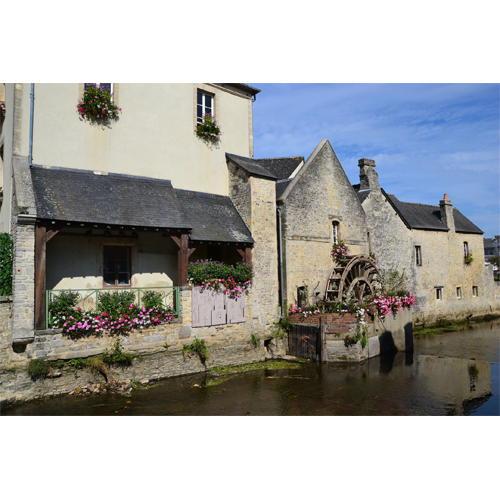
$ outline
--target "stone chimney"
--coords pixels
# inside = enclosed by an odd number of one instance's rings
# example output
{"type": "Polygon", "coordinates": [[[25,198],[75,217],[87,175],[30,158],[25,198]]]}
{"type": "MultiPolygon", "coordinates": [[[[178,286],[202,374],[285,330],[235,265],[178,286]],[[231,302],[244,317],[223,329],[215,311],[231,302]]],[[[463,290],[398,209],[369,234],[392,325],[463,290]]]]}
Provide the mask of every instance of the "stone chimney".
{"type": "Polygon", "coordinates": [[[360,190],[365,190],[369,189],[374,190],[379,190],[380,188],[378,177],[378,175],[375,171],[375,161],[367,158],[363,158],[358,161],[358,165],[360,169],[360,190]]]}
{"type": "Polygon", "coordinates": [[[455,227],[452,201],[448,199],[448,195],[444,193],[444,199],[440,200],[440,209],[441,219],[444,224],[451,230],[449,231],[455,231],[455,227]]]}

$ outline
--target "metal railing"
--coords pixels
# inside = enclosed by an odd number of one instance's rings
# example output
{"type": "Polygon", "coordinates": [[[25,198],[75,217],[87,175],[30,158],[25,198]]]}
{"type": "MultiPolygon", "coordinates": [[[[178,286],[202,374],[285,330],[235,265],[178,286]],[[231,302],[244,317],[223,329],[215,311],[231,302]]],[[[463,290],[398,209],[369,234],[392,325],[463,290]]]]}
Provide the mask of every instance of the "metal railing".
{"type": "Polygon", "coordinates": [[[135,295],[134,303],[141,307],[141,298],[146,292],[155,291],[159,292],[163,294],[162,302],[165,307],[170,307],[174,311],[174,315],[178,317],[180,308],[180,295],[178,286],[172,286],[168,287],[151,287],[129,288],[82,289],[55,289],[46,291],[46,327],[48,330],[51,320],[49,306],[53,299],[63,292],[67,292],[78,293],[79,297],[77,302],[76,307],[80,307],[83,311],[99,311],[99,297],[104,294],[126,292],[134,291],[135,295]]]}

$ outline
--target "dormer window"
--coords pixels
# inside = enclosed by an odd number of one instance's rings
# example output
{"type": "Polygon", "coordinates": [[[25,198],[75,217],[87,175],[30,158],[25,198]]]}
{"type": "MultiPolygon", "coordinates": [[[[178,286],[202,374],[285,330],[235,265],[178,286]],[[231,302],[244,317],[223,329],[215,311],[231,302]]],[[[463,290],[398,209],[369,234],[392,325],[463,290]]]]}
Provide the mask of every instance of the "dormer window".
{"type": "Polygon", "coordinates": [[[215,96],[198,90],[197,95],[197,122],[203,122],[203,115],[209,114],[213,117],[215,117],[215,96]]]}

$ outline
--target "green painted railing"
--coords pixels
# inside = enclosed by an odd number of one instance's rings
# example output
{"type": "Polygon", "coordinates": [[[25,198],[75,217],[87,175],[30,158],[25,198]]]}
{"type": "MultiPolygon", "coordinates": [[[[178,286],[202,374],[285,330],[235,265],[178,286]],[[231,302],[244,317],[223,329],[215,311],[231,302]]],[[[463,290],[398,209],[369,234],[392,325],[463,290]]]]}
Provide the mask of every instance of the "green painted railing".
{"type": "Polygon", "coordinates": [[[141,297],[145,292],[152,291],[157,291],[163,293],[163,303],[165,307],[171,307],[174,311],[174,316],[179,316],[180,302],[179,286],[172,286],[170,287],[152,287],[130,288],[116,288],[94,289],[55,289],[46,291],[46,328],[49,328],[51,317],[50,319],[49,305],[54,298],[62,292],[76,292],[80,295],[77,304],[83,311],[97,311],[99,307],[99,295],[118,292],[128,292],[133,291],[136,295],[134,303],[141,306],[141,297]]]}

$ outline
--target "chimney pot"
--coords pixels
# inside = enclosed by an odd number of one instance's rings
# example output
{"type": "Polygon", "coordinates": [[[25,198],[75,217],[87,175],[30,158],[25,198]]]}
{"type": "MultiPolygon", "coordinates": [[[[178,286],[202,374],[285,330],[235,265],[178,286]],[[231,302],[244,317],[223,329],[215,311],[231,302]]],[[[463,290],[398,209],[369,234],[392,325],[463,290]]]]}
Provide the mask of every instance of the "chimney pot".
{"type": "Polygon", "coordinates": [[[448,200],[448,195],[446,194],[444,194],[444,199],[447,200],[448,200]]]}

